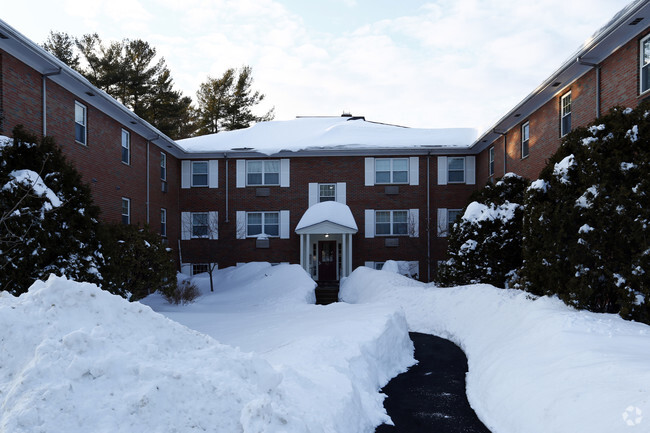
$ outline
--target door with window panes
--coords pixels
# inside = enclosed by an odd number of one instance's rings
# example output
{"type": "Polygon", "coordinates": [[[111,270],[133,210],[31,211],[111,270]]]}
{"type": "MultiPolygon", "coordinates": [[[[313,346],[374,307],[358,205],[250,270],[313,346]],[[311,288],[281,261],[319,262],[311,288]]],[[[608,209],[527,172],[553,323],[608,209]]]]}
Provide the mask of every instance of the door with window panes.
{"type": "Polygon", "coordinates": [[[318,241],[318,277],[319,281],[332,281],[336,280],[337,272],[336,273],[337,257],[337,241],[318,241]]]}

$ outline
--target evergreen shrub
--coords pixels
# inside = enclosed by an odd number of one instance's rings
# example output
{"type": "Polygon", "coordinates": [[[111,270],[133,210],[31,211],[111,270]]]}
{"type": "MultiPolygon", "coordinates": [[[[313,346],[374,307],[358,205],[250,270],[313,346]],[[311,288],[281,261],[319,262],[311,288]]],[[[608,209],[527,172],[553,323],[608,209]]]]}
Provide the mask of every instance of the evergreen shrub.
{"type": "Polygon", "coordinates": [[[650,104],[644,103],[635,110],[616,108],[586,127],[572,131],[541,173],[539,179],[531,184],[526,195],[526,211],[524,219],[523,261],[521,280],[524,289],[538,295],[557,295],[568,304],[595,312],[619,313],[623,316],[650,323],[650,281],[647,273],[650,269],[650,145],[650,104]]]}
{"type": "Polygon", "coordinates": [[[512,173],[508,173],[494,184],[489,183],[482,189],[474,193],[459,219],[453,226],[450,232],[448,247],[448,260],[438,267],[438,283],[449,286],[482,282],[504,287],[508,276],[521,266],[522,237],[521,232],[523,212],[524,193],[529,181],[512,173]]]}
{"type": "Polygon", "coordinates": [[[100,269],[102,262],[97,234],[99,209],[93,203],[89,187],[83,183],[80,175],[71,164],[67,162],[60,149],[52,138],[46,137],[41,140],[18,125],[13,131],[13,139],[0,136],[0,290],[5,290],[14,295],[24,293],[36,279],[47,279],[50,273],[80,281],[101,283],[100,269]]]}

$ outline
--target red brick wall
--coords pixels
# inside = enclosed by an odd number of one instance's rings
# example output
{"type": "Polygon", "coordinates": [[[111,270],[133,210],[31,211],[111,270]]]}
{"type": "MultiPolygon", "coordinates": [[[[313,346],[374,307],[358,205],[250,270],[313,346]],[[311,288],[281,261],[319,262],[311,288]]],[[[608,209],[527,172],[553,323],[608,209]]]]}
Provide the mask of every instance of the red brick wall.
{"type": "MultiPolygon", "coordinates": [[[[114,119],[92,106],[92,98],[82,99],[75,96],[54,82],[47,80],[47,135],[52,136],[63,151],[66,157],[81,173],[83,181],[91,186],[94,202],[100,207],[102,220],[121,223],[121,197],[131,199],[131,224],[144,225],[147,219],[147,141],[114,119]],[[75,142],[74,110],[76,100],[87,107],[87,145],[75,142]],[[123,128],[130,132],[131,161],[128,165],[121,162],[121,132],[123,128]]],[[[2,88],[2,108],[4,118],[2,134],[10,136],[14,125],[23,124],[29,131],[42,135],[42,79],[39,73],[6,53],[1,52],[2,88]]],[[[167,164],[169,193],[162,193],[160,178],[160,148],[150,143],[150,226],[156,231],[160,231],[160,207],[168,209],[168,235],[170,247],[177,250],[178,228],[178,192],[180,180],[180,162],[168,154],[167,164]]]]}
{"type": "MultiPolygon", "coordinates": [[[[534,180],[561,143],[560,130],[560,98],[571,90],[572,102],[572,129],[589,124],[596,118],[596,71],[592,69],[572,83],[559,90],[555,97],[507,132],[507,152],[506,163],[508,172],[513,172],[534,180]],[[529,156],[521,159],[521,125],[526,121],[530,121],[530,149],[529,156]]],[[[650,32],[650,28],[641,31],[640,35],[620,48],[601,63],[600,89],[601,93],[601,116],[616,106],[635,107],[644,99],[650,96],[650,91],[639,96],[639,70],[640,40],[650,32]]],[[[477,158],[477,179],[481,185],[489,180],[487,173],[482,167],[487,167],[488,147],[477,158]]],[[[496,177],[503,176],[503,138],[494,142],[496,153],[496,177]]]]}

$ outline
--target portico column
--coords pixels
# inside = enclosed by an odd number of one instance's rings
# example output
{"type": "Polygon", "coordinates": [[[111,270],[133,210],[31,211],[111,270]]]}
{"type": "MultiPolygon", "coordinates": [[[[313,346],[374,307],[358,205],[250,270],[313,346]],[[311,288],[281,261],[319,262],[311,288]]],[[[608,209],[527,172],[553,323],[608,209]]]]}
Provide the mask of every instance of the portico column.
{"type": "Polygon", "coordinates": [[[342,255],[342,266],[340,270],[341,275],[339,276],[339,280],[343,277],[344,277],[348,276],[347,271],[347,262],[348,258],[347,249],[347,234],[343,233],[345,234],[342,234],[342,249],[341,247],[342,255]]]}
{"type": "Polygon", "coordinates": [[[310,239],[310,234],[306,234],[306,246],[305,250],[306,268],[307,273],[312,277],[310,265],[310,259],[311,251],[310,253],[311,248],[310,239]]]}
{"type": "Polygon", "coordinates": [[[348,270],[347,274],[350,275],[352,272],[352,234],[350,234],[352,233],[348,234],[349,238],[348,247],[348,270]]]}
{"type": "Polygon", "coordinates": [[[300,264],[303,269],[307,271],[307,266],[305,265],[304,240],[304,236],[302,233],[300,236],[300,264]]]}

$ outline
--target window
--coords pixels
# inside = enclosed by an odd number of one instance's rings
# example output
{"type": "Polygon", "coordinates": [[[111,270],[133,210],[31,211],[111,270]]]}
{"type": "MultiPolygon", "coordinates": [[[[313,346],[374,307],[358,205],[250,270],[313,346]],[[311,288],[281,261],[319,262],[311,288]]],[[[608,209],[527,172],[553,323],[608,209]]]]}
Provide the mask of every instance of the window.
{"type": "Polygon", "coordinates": [[[167,236],[166,227],[167,222],[166,219],[167,213],[166,209],[162,208],[161,207],[160,220],[161,224],[161,228],[160,232],[162,237],[166,237],[167,236]]]}
{"type": "Polygon", "coordinates": [[[163,152],[161,152],[161,158],[160,162],[161,172],[160,177],[161,175],[161,180],[166,181],[166,154],[163,152]]]}
{"type": "Polygon", "coordinates": [[[383,266],[384,266],[385,262],[374,262],[374,269],[377,270],[382,270],[383,266]]]}
{"type": "Polygon", "coordinates": [[[489,154],[489,176],[493,176],[495,172],[495,148],[491,147],[488,152],[489,154]]]}
{"type": "Polygon", "coordinates": [[[448,157],[448,183],[461,183],[465,182],[465,157],[448,157]]]}
{"type": "Polygon", "coordinates": [[[130,199],[126,198],[122,198],[122,223],[125,224],[130,224],[130,199]]]}
{"type": "Polygon", "coordinates": [[[561,136],[563,137],[571,131],[571,92],[569,92],[563,96],[562,95],[560,106],[561,104],[561,136]]]}
{"type": "Polygon", "coordinates": [[[650,35],[641,40],[640,55],[640,93],[644,93],[650,89],[650,35]]]}
{"type": "Polygon", "coordinates": [[[247,185],[280,185],[280,160],[266,160],[264,161],[246,161],[247,185]]]}
{"type": "Polygon", "coordinates": [[[204,238],[208,237],[208,212],[201,212],[199,213],[191,213],[191,234],[192,238],[204,238]]]}
{"type": "Polygon", "coordinates": [[[527,122],[522,125],[521,130],[521,157],[522,159],[528,156],[529,154],[529,122],[527,122]]]}
{"type": "Polygon", "coordinates": [[[208,273],[209,271],[209,265],[207,264],[192,264],[192,275],[197,275],[203,273],[208,273]]]}
{"type": "Polygon", "coordinates": [[[87,111],[85,106],[75,101],[75,140],[80,143],[86,145],[87,143],[87,111]]]}
{"type": "Polygon", "coordinates": [[[246,214],[247,220],[247,237],[253,237],[261,234],[265,234],[269,236],[275,237],[279,236],[279,212],[251,212],[246,214]]]}
{"type": "Polygon", "coordinates": [[[375,232],[377,236],[386,235],[386,236],[393,235],[408,235],[408,210],[394,210],[392,211],[376,211],[375,216],[375,232]]]}
{"type": "Polygon", "coordinates": [[[332,201],[336,201],[336,184],[319,184],[319,202],[332,201]]]}
{"type": "Polygon", "coordinates": [[[385,159],[375,159],[375,183],[381,184],[392,183],[408,183],[409,161],[407,158],[389,158],[385,159]]]}
{"type": "Polygon", "coordinates": [[[462,210],[463,209],[448,209],[448,216],[447,223],[448,221],[447,233],[450,233],[453,226],[462,216],[463,215],[462,210]]]}
{"type": "Polygon", "coordinates": [[[208,187],[208,161],[192,161],[192,187],[208,187]]]}
{"type": "Polygon", "coordinates": [[[130,133],[122,128],[121,138],[122,154],[122,162],[126,164],[130,164],[130,133]]]}

